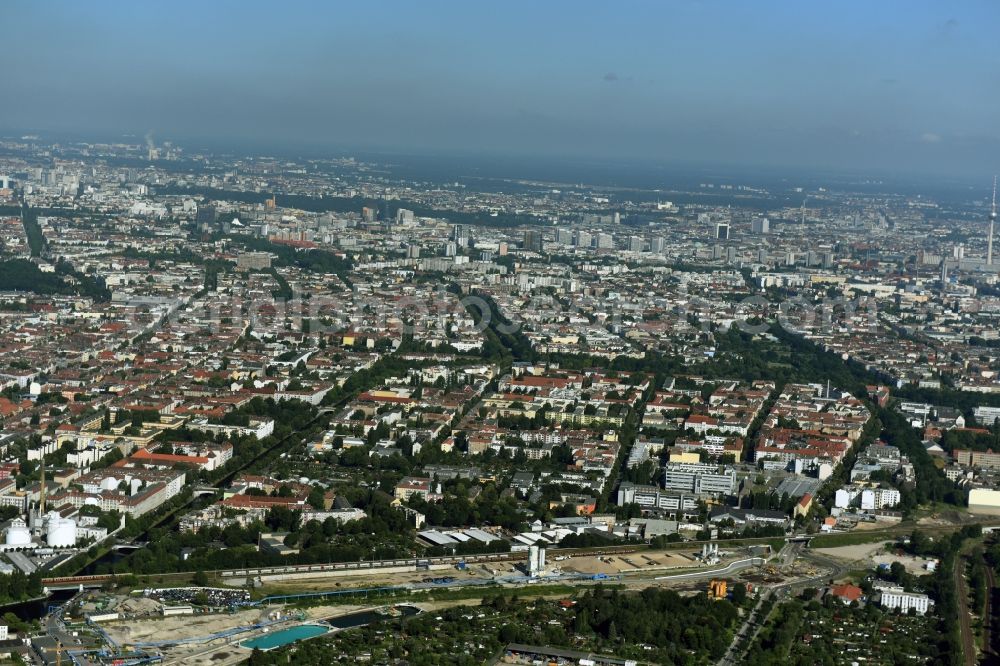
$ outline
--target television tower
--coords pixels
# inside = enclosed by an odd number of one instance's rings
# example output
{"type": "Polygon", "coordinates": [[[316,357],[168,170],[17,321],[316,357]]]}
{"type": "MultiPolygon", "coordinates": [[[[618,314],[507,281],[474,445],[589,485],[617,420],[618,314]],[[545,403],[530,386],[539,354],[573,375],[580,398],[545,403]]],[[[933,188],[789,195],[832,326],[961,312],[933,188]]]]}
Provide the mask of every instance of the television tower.
{"type": "Polygon", "coordinates": [[[996,196],[997,178],[995,174],[993,184],[993,190],[991,208],[989,216],[990,223],[989,232],[987,252],[987,266],[992,266],[993,262],[993,248],[994,226],[997,217],[996,202],[996,196]]]}

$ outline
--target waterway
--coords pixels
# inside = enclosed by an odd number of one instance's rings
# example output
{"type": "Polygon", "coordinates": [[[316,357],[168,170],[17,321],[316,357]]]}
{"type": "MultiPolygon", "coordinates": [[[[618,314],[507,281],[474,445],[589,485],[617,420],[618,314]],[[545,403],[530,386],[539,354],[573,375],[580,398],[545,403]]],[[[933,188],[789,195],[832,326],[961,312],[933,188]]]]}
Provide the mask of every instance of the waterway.
{"type": "Polygon", "coordinates": [[[83,568],[76,575],[96,575],[108,573],[113,566],[128,556],[131,552],[125,553],[115,550],[111,550],[106,553],[83,568]]]}
{"type": "Polygon", "coordinates": [[[47,613],[50,606],[54,605],[58,605],[70,599],[76,594],[77,590],[58,590],[52,592],[48,597],[0,606],[0,616],[8,612],[12,612],[20,619],[26,621],[42,619],[47,613]]]}
{"type": "MultiPolygon", "coordinates": [[[[373,611],[362,611],[354,613],[330,618],[325,620],[332,628],[342,630],[357,627],[392,619],[393,616],[373,611]]],[[[400,611],[400,616],[407,617],[415,615],[421,612],[419,608],[412,606],[403,605],[394,607],[400,611]]]]}
{"type": "Polygon", "coordinates": [[[248,649],[270,650],[284,646],[300,640],[311,638],[322,635],[330,631],[329,627],[313,624],[303,624],[276,632],[265,634],[257,638],[242,642],[241,646],[248,649]]]}
{"type": "Polygon", "coordinates": [[[269,650],[285,646],[298,641],[322,635],[330,631],[344,630],[381,622],[398,617],[406,617],[415,615],[421,612],[419,608],[413,606],[401,605],[395,607],[398,611],[397,615],[382,613],[374,611],[362,611],[329,618],[324,620],[324,624],[304,624],[260,636],[254,639],[245,641],[240,644],[243,648],[252,649],[269,650]]]}

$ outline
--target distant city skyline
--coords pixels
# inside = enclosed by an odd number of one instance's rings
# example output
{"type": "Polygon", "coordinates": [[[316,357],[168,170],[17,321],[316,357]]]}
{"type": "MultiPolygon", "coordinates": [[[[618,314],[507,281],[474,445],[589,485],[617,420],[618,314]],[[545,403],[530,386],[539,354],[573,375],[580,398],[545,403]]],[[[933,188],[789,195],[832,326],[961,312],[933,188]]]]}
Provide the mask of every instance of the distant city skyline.
{"type": "Polygon", "coordinates": [[[988,179],[1000,169],[1000,55],[993,32],[1000,19],[1000,6],[986,2],[850,2],[827,6],[787,2],[763,5],[726,2],[629,3],[625,7],[592,3],[506,3],[500,13],[486,6],[444,2],[359,5],[294,3],[290,6],[239,2],[145,4],[12,2],[4,7],[11,30],[1,130],[154,134],[162,138],[254,148],[350,149],[684,163],[783,166],[910,172],[988,179]]]}

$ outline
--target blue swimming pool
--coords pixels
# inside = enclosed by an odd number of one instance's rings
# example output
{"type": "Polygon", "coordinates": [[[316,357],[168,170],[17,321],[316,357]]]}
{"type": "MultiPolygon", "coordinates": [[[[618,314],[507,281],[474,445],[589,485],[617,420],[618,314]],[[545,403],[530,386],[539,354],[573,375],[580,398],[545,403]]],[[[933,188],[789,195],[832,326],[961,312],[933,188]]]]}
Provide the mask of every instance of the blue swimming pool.
{"type": "Polygon", "coordinates": [[[266,634],[257,638],[242,642],[241,646],[248,649],[255,649],[268,650],[284,646],[299,640],[315,637],[327,633],[330,629],[324,626],[319,625],[305,624],[266,634]]]}

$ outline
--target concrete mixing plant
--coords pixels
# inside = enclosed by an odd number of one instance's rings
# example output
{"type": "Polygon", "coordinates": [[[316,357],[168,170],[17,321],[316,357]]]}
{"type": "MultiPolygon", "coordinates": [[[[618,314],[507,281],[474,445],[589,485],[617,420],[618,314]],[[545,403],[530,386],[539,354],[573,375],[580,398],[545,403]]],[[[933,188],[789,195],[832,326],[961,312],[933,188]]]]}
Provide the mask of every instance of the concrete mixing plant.
{"type": "Polygon", "coordinates": [[[535,545],[529,546],[528,557],[528,573],[530,577],[535,578],[544,575],[545,569],[545,548],[535,545]]]}

